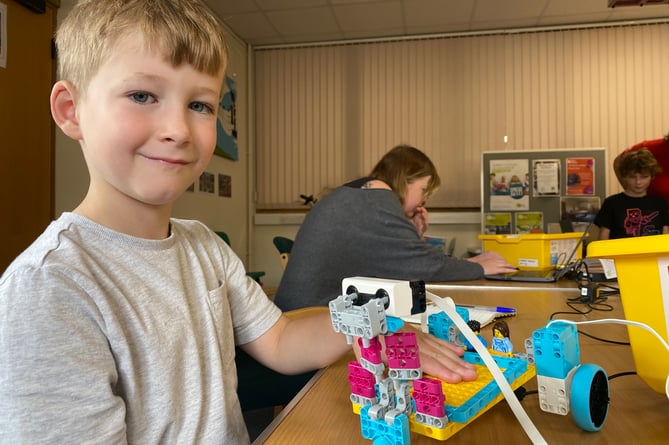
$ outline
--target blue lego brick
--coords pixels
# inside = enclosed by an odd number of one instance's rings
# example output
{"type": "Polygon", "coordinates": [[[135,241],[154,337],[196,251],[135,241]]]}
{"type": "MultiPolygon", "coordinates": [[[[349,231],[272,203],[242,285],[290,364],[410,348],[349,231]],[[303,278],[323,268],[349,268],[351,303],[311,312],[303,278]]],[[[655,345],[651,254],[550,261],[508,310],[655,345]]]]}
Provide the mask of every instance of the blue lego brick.
{"type": "Polygon", "coordinates": [[[404,323],[402,319],[397,317],[390,316],[386,316],[386,319],[389,333],[393,333],[399,331],[404,325],[404,323]]]}
{"type": "MultiPolygon", "coordinates": [[[[429,333],[436,337],[449,341],[449,328],[454,324],[450,318],[443,312],[438,312],[440,313],[433,314],[428,317],[428,321],[429,333]]],[[[462,317],[465,322],[469,322],[469,312],[466,308],[458,307],[456,305],[456,312],[462,317]]]]}
{"type": "Polygon", "coordinates": [[[532,336],[535,362],[537,374],[543,376],[561,379],[565,378],[571,369],[580,364],[580,349],[578,339],[578,333],[575,325],[564,323],[554,323],[549,326],[534,331],[532,336]]]}
{"type": "Polygon", "coordinates": [[[409,418],[404,414],[397,415],[392,424],[388,425],[384,419],[373,420],[369,417],[368,412],[371,405],[367,405],[361,409],[360,413],[361,431],[363,438],[372,440],[376,443],[380,443],[392,445],[409,445],[410,441],[410,437],[409,418]]]}

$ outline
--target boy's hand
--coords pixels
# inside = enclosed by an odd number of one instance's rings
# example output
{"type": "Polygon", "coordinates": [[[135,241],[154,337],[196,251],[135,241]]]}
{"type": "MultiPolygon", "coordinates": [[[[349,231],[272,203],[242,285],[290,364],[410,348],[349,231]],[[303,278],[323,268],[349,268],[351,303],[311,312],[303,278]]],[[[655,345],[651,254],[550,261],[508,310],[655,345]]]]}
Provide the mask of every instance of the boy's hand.
{"type": "Polygon", "coordinates": [[[414,332],[418,341],[420,361],[423,372],[431,376],[439,378],[449,383],[458,383],[462,381],[472,381],[476,379],[477,375],[475,367],[470,363],[464,361],[461,357],[464,353],[463,348],[429,334],[423,332],[416,326],[410,324],[406,324],[402,331],[414,332]]]}

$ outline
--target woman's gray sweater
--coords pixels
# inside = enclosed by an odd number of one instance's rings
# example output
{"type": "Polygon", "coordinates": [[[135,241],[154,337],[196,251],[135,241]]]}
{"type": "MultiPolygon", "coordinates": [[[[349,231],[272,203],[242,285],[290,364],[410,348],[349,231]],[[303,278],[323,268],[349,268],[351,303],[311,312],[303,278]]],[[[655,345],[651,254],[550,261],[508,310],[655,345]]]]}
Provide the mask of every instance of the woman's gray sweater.
{"type": "Polygon", "coordinates": [[[402,206],[396,194],[392,190],[359,188],[364,181],[357,181],[338,188],[317,203],[309,212],[299,230],[275,298],[275,303],[284,311],[309,306],[324,306],[341,294],[341,283],[344,278],[358,276],[406,280],[423,280],[427,282],[449,281],[478,279],[483,277],[483,268],[478,264],[468,261],[449,257],[420,238],[415,227],[404,214],[402,206]]]}

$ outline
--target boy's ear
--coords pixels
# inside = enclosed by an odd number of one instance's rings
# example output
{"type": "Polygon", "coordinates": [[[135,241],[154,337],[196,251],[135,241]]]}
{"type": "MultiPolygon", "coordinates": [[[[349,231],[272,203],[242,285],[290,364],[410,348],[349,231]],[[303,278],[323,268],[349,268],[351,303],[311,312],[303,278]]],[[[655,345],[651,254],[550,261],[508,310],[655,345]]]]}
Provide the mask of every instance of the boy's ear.
{"type": "Polygon", "coordinates": [[[75,140],[81,140],[81,132],[76,111],[77,101],[77,92],[75,87],[69,81],[61,80],[54,84],[50,98],[51,113],[55,122],[67,136],[75,140]]]}

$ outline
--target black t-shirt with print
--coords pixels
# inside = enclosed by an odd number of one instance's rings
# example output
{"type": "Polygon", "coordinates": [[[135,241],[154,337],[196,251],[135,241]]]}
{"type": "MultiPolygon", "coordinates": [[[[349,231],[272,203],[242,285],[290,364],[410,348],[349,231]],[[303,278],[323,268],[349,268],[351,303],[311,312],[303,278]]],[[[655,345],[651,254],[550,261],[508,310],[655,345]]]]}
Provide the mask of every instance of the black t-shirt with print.
{"type": "Polygon", "coordinates": [[[610,232],[609,239],[661,234],[664,226],[669,226],[669,210],[665,201],[661,198],[650,195],[642,197],[630,197],[623,192],[606,198],[594,222],[596,226],[608,228],[610,232]]]}

